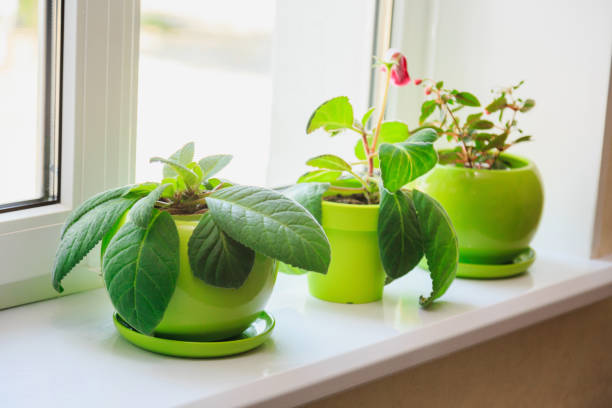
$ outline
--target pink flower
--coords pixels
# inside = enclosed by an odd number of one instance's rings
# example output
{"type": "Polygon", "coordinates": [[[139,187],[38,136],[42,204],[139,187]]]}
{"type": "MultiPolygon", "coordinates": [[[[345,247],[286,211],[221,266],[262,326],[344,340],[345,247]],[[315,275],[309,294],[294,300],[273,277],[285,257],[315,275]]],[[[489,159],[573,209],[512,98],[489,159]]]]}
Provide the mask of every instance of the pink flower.
{"type": "Polygon", "coordinates": [[[388,49],[384,57],[384,62],[387,64],[391,64],[391,78],[393,82],[396,86],[404,86],[410,82],[410,77],[407,68],[407,62],[406,58],[402,53],[395,49],[388,49]]]}
{"type": "Polygon", "coordinates": [[[431,86],[427,86],[424,91],[425,91],[426,96],[427,95],[430,95],[432,91],[432,87],[431,86]]]}
{"type": "Polygon", "coordinates": [[[422,83],[422,79],[415,79],[414,82],[415,85],[420,85],[422,83]]]}

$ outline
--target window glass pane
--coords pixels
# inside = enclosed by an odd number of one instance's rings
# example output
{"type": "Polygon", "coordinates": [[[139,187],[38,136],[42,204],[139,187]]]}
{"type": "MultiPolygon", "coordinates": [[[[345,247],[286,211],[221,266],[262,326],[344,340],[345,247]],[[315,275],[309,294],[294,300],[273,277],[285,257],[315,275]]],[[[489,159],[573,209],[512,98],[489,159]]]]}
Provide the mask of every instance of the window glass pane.
{"type": "Polygon", "coordinates": [[[0,97],[0,210],[4,210],[18,202],[29,201],[54,201],[58,193],[54,185],[56,178],[54,174],[56,158],[55,146],[58,144],[52,139],[57,136],[53,130],[55,123],[54,82],[57,71],[55,67],[55,50],[58,6],[53,0],[1,0],[0,5],[0,97]]]}
{"type": "Polygon", "coordinates": [[[274,22],[275,0],[243,0],[220,1],[216,0],[142,0],[139,73],[138,128],[136,172],[136,181],[155,181],[161,177],[161,165],[147,163],[149,158],[155,156],[168,156],[185,143],[191,141],[196,141],[196,158],[211,154],[228,153],[234,155],[234,160],[221,175],[239,183],[264,184],[268,151],[272,86],[270,68],[270,59],[274,22]]]}

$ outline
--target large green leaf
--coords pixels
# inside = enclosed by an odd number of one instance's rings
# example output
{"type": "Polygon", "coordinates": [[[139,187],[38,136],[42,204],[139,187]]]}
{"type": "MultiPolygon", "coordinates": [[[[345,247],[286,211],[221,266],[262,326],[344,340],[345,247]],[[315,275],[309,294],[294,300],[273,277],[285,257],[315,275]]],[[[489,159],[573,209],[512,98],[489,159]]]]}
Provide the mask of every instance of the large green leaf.
{"type": "Polygon", "coordinates": [[[395,192],[411,181],[428,172],[437,162],[437,155],[432,143],[428,142],[404,142],[392,144],[382,144],[379,149],[379,153],[381,173],[384,187],[391,192],[395,192]]]}
{"type": "Polygon", "coordinates": [[[342,171],[320,170],[313,170],[315,171],[308,172],[299,177],[297,183],[318,182],[331,182],[336,180],[342,175],[342,171]]]}
{"type": "Polygon", "coordinates": [[[321,222],[322,212],[322,195],[329,189],[330,185],[329,183],[298,183],[281,191],[282,194],[296,201],[309,211],[319,223],[321,222]]]}
{"type": "Polygon", "coordinates": [[[118,231],[109,243],[103,258],[104,279],[111,300],[115,308],[124,320],[137,330],[146,334],[151,334],[162,318],[176,287],[179,271],[179,240],[177,228],[170,214],[166,212],[156,210],[147,227],[143,228],[130,221],[126,222],[118,231]]]}
{"type": "Polygon", "coordinates": [[[421,191],[413,190],[413,199],[418,215],[419,223],[423,239],[423,244],[432,282],[432,291],[429,297],[420,296],[420,303],[425,307],[429,306],[432,302],[444,294],[454,279],[456,274],[459,256],[457,237],[450,219],[440,204],[431,197],[421,191]]]}
{"type": "Polygon", "coordinates": [[[218,154],[220,155],[214,155],[208,156],[204,158],[199,161],[199,165],[202,170],[203,174],[203,180],[207,180],[229,164],[229,162],[233,159],[233,155],[218,154]]]}
{"type": "Polygon", "coordinates": [[[332,132],[352,127],[354,119],[353,109],[347,97],[345,96],[340,96],[327,101],[320,105],[313,113],[309,119],[306,130],[308,134],[320,128],[322,128],[327,131],[332,132]]]}
{"type": "MultiPolygon", "coordinates": [[[[405,123],[398,121],[391,121],[382,123],[377,144],[386,143],[394,143],[406,141],[410,134],[408,127],[405,123]]],[[[365,160],[366,156],[362,140],[361,139],[355,144],[354,150],[356,157],[360,160],[365,160]]],[[[371,144],[373,138],[370,134],[367,138],[369,144],[371,144]]],[[[374,163],[375,167],[379,167],[379,163],[377,158],[375,158],[374,163]]]]}
{"type": "Polygon", "coordinates": [[[239,288],[244,284],[254,264],[255,254],[251,249],[241,244],[230,237],[217,226],[210,213],[205,213],[194,230],[188,242],[188,255],[191,268],[195,276],[211,285],[226,288],[239,288]]]}
{"type": "Polygon", "coordinates": [[[130,220],[142,228],[146,228],[149,224],[153,213],[153,209],[155,204],[166,188],[170,187],[172,184],[166,184],[159,186],[154,190],[149,193],[146,197],[142,199],[133,206],[129,213],[130,220]]]}
{"type": "Polygon", "coordinates": [[[105,191],[95,195],[85,201],[73,211],[69,215],[62,228],[60,236],[63,237],[70,226],[77,222],[81,217],[94,208],[109,200],[119,197],[129,192],[133,186],[124,186],[121,187],[105,191]]]}
{"type": "Polygon", "coordinates": [[[308,211],[294,201],[275,191],[258,187],[234,186],[216,192],[207,198],[209,210],[216,224],[225,232],[234,239],[256,251],[285,263],[311,271],[326,273],[330,260],[330,246],[322,228],[308,211]]]}
{"type": "Polygon", "coordinates": [[[198,177],[198,174],[184,165],[176,161],[159,157],[154,157],[150,159],[150,163],[156,162],[160,162],[165,164],[171,167],[184,181],[186,185],[192,187],[197,186],[202,177],[198,177]]]}
{"type": "Polygon", "coordinates": [[[52,284],[56,291],[63,292],[61,281],[93,248],[109,231],[126,210],[141,197],[117,197],[102,202],[84,213],[68,226],[63,235],[57,250],[52,271],[52,284]]]}
{"type": "Polygon", "coordinates": [[[378,222],[378,237],[381,259],[387,276],[392,279],[396,279],[410,272],[419,262],[424,254],[422,238],[417,213],[411,195],[400,190],[392,193],[383,188],[381,192],[381,199],[378,222]]]}
{"type": "Polygon", "coordinates": [[[438,133],[434,129],[430,128],[424,128],[412,134],[407,140],[408,142],[415,143],[421,142],[426,143],[434,143],[438,137],[438,133]]]}
{"type": "MultiPolygon", "coordinates": [[[[188,164],[193,161],[194,151],[195,147],[193,142],[189,142],[169,157],[170,161],[178,163],[184,166],[188,164]]],[[[167,164],[163,168],[163,178],[176,177],[177,173],[173,167],[167,164]]]]}
{"type": "Polygon", "coordinates": [[[307,165],[321,169],[327,170],[346,171],[351,171],[351,166],[346,161],[339,157],[335,155],[331,154],[325,154],[309,159],[306,163],[307,165]]]}

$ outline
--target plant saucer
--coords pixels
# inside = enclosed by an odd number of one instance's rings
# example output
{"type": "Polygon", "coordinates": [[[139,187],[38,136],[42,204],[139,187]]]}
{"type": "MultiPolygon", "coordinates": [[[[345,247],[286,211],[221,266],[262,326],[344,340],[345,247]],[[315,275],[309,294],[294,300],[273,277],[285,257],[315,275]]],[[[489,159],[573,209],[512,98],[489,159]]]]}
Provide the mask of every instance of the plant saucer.
{"type": "MultiPolygon", "coordinates": [[[[533,263],[536,257],[536,252],[532,248],[528,248],[517,255],[510,263],[502,264],[481,264],[465,263],[459,262],[456,276],[461,278],[482,279],[493,279],[510,277],[524,273],[533,263]]],[[[425,258],[419,265],[424,269],[428,270],[425,258]]]]}
{"type": "Polygon", "coordinates": [[[161,354],[173,356],[193,358],[210,358],[234,355],[251,350],[263,344],[270,336],[275,324],[274,318],[263,310],[251,325],[239,335],[231,339],[218,341],[185,341],[145,335],[131,328],[116,312],[113,317],[114,323],[121,336],[138,347],[150,351],[161,354]]]}

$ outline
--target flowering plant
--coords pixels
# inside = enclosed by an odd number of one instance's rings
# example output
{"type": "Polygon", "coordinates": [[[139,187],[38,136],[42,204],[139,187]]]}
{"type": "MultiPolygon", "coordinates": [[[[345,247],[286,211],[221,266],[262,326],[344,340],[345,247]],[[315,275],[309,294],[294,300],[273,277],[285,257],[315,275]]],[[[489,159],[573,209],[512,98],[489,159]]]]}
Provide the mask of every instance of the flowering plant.
{"type": "Polygon", "coordinates": [[[389,50],[383,59],[375,63],[385,74],[384,92],[378,107],[371,107],[361,118],[356,118],[348,97],[342,96],[328,100],[315,109],[306,126],[306,133],[310,134],[321,128],[332,137],[349,132],[356,133],[359,138],[355,147],[356,161],[349,162],[334,154],[325,154],[310,159],[305,163],[315,169],[300,177],[297,184],[283,192],[305,206],[320,221],[322,212],[322,199],[353,204],[379,204],[379,211],[377,232],[381,261],[389,282],[404,275],[413,269],[425,255],[433,282],[433,290],[429,297],[420,297],[420,305],[427,306],[444,293],[454,279],[458,260],[458,251],[456,235],[449,218],[444,210],[434,199],[422,192],[405,186],[434,167],[438,159],[433,143],[437,137],[436,131],[426,127],[411,135],[406,124],[399,121],[385,121],[384,117],[390,85],[403,86],[411,82],[405,56],[396,50],[389,50]],[[368,126],[375,111],[377,118],[373,126],[368,126]]]}
{"type": "Polygon", "coordinates": [[[441,152],[440,161],[447,164],[454,163],[462,167],[486,169],[503,169],[508,167],[501,154],[514,145],[531,140],[531,136],[525,134],[517,125],[517,117],[519,113],[526,113],[535,106],[535,100],[518,98],[515,93],[522,85],[523,81],[513,86],[492,90],[494,99],[483,109],[479,101],[473,94],[444,88],[444,83],[427,79],[425,80],[415,80],[415,84],[423,86],[426,95],[432,96],[421,105],[421,114],[419,119],[420,129],[427,128],[433,129],[441,136],[446,136],[448,141],[454,142],[456,146],[451,150],[441,152]],[[458,113],[465,108],[477,108],[464,118],[458,113]],[[439,114],[436,119],[428,121],[436,110],[439,114]],[[518,133],[517,137],[510,142],[510,137],[518,133]]]}

